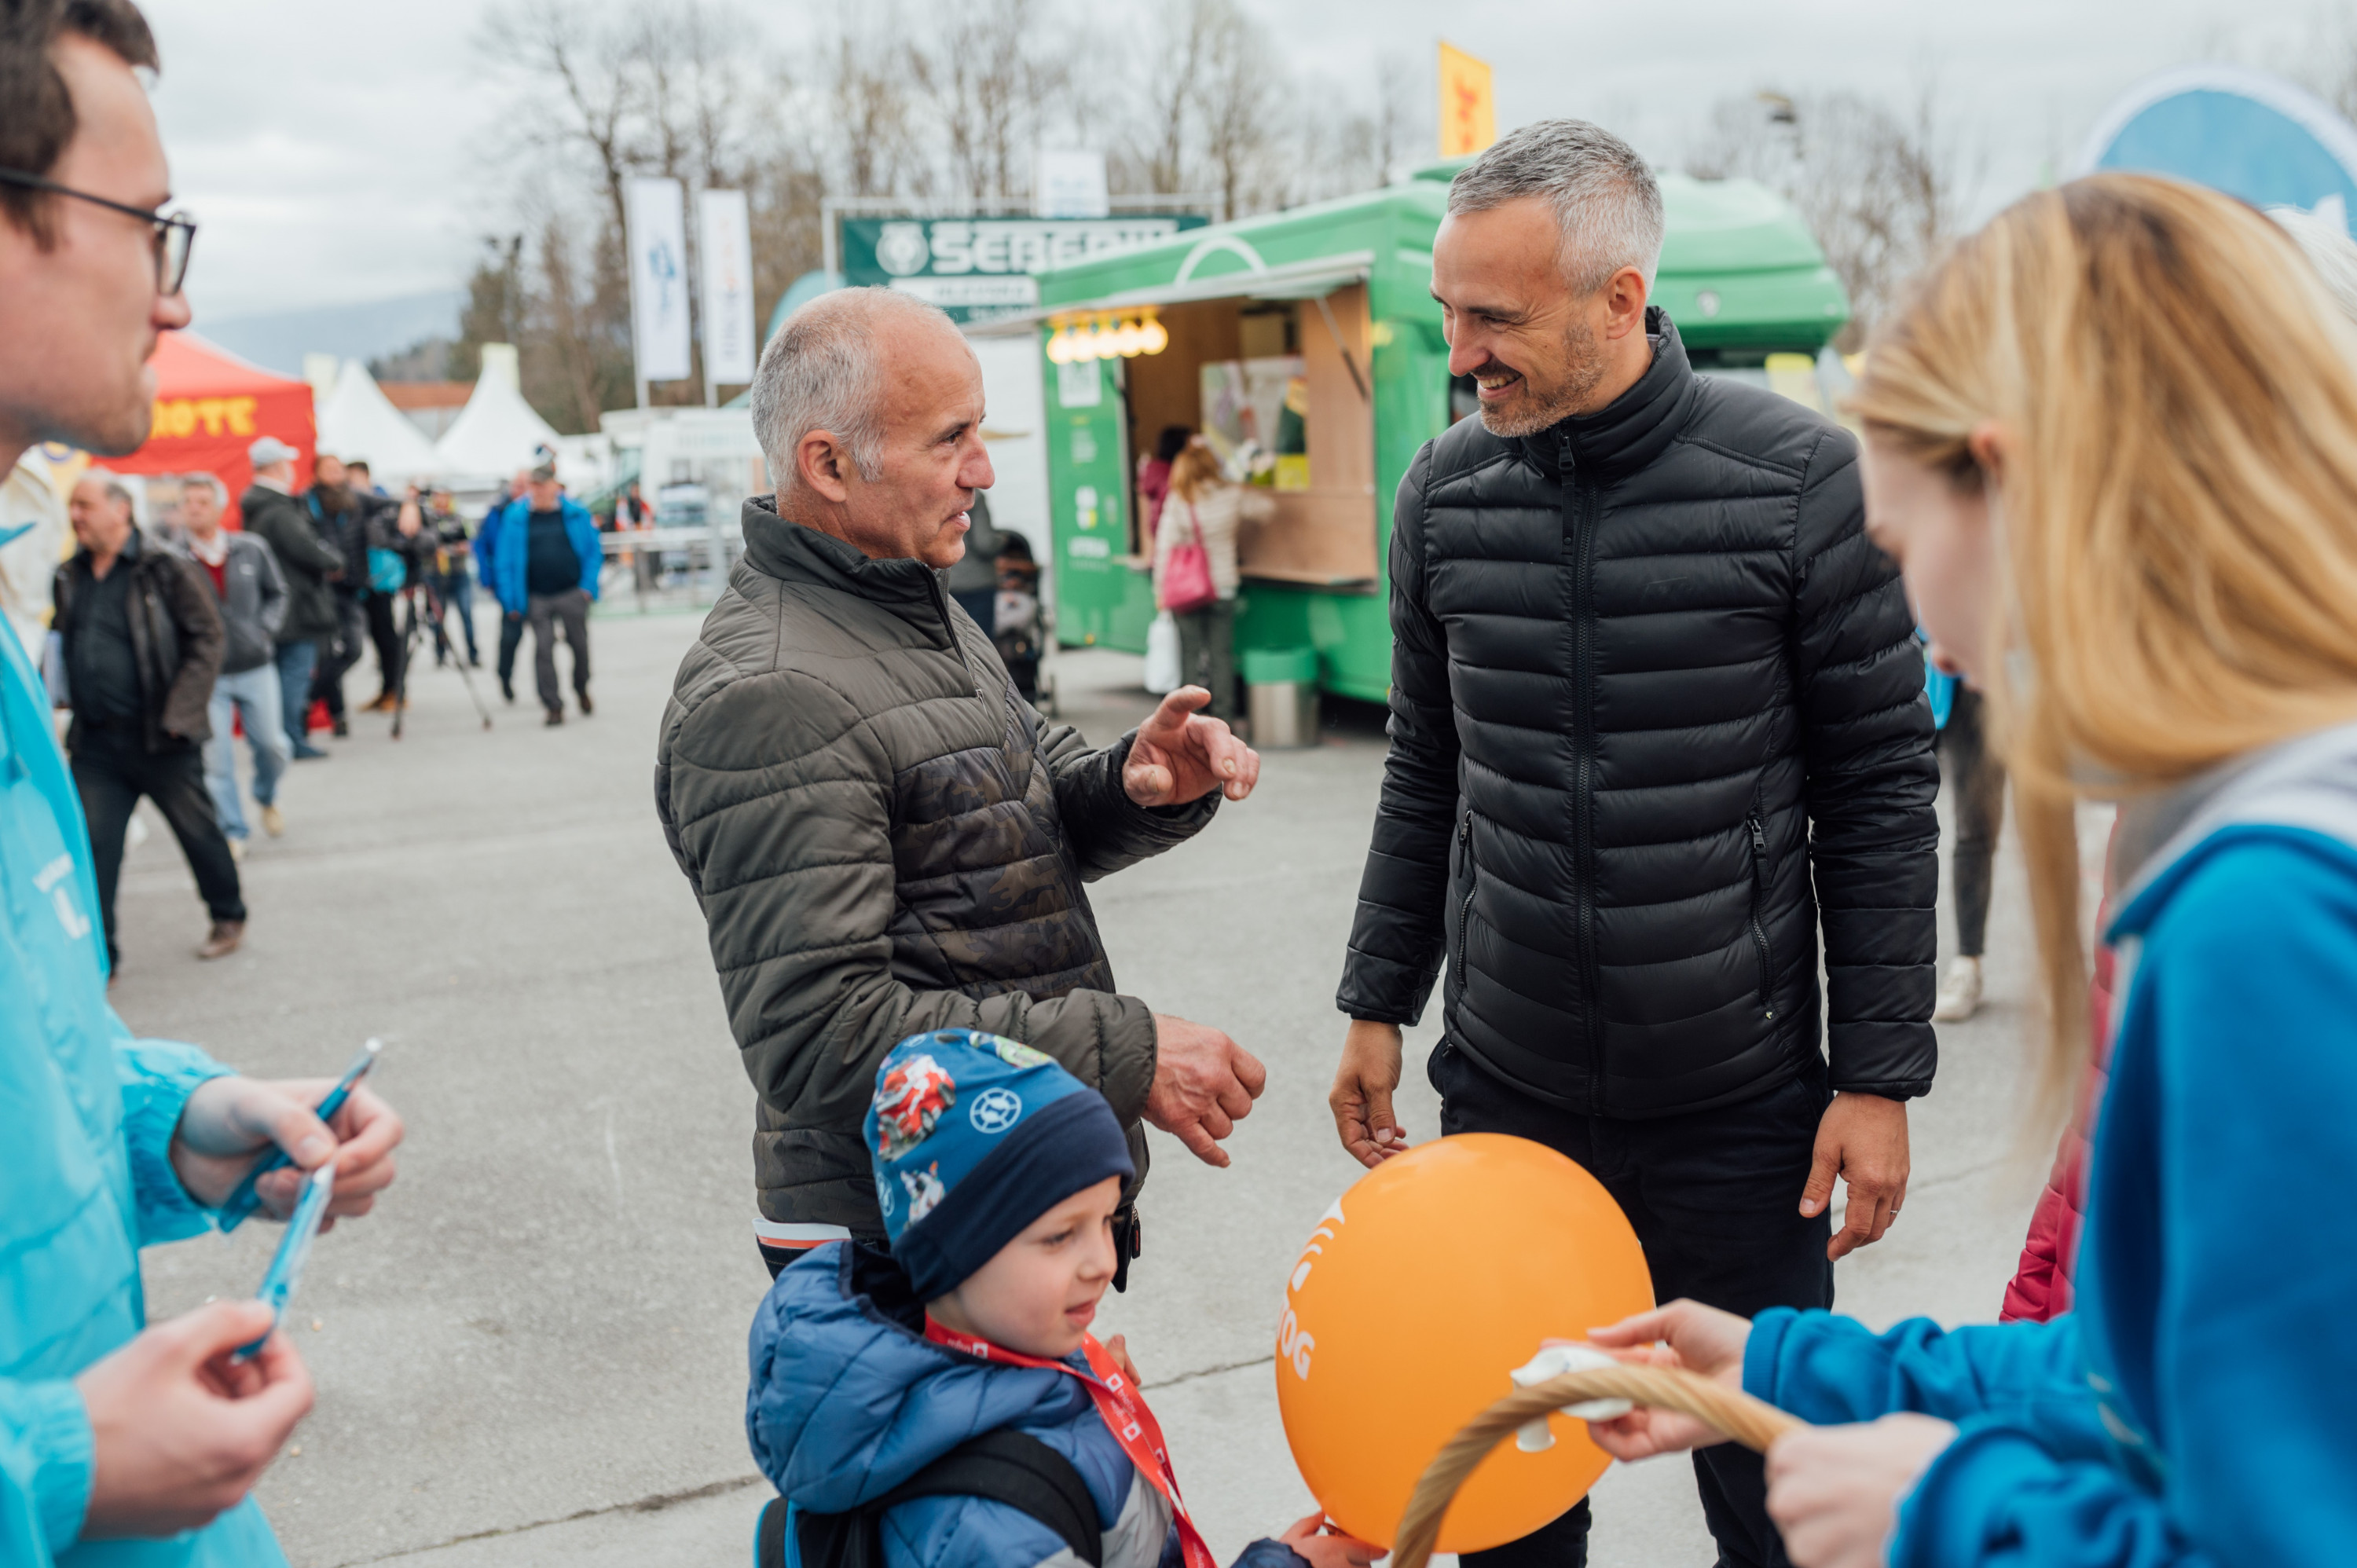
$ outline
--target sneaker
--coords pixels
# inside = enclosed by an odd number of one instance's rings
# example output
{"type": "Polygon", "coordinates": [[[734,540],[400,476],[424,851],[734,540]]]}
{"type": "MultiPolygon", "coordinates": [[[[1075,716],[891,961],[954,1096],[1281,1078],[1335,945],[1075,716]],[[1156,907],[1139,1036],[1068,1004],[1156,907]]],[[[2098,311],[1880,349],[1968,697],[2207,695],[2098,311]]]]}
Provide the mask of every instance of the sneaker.
{"type": "Polygon", "coordinates": [[[554,727],[562,725],[565,721],[565,714],[562,706],[547,708],[544,720],[544,727],[554,727]]]}
{"type": "Polygon", "coordinates": [[[199,960],[210,961],[226,956],[235,951],[241,944],[244,924],[243,920],[217,920],[213,924],[206,940],[197,950],[196,955],[199,960]]]}
{"type": "Polygon", "coordinates": [[[233,862],[242,864],[246,856],[246,840],[242,837],[231,836],[227,838],[228,846],[233,862]]]}
{"type": "Polygon", "coordinates": [[[585,716],[594,714],[594,706],[589,693],[585,689],[576,693],[580,713],[585,716]]]}
{"type": "Polygon", "coordinates": [[[349,738],[350,733],[348,721],[344,716],[339,715],[332,720],[331,735],[337,739],[349,738]]]}
{"type": "Polygon", "coordinates": [[[262,806],[260,811],[261,822],[268,836],[274,838],[283,836],[284,827],[283,812],[273,802],[262,806]]]}
{"type": "Polygon", "coordinates": [[[294,760],[307,760],[324,759],[333,755],[327,750],[310,746],[307,743],[295,746],[291,754],[294,760]]]}
{"type": "Polygon", "coordinates": [[[467,661],[469,667],[479,669],[482,668],[482,662],[478,653],[470,650],[467,661]]]}
{"type": "Polygon", "coordinates": [[[500,691],[507,703],[513,705],[517,700],[511,678],[502,675],[500,679],[500,691]]]}
{"type": "Polygon", "coordinates": [[[1983,993],[1982,959],[1974,956],[1959,956],[1952,961],[1946,974],[1938,987],[1932,1018],[1935,1023],[1956,1023],[1969,1020],[1977,1011],[1983,993]]]}
{"type": "Polygon", "coordinates": [[[382,693],[360,710],[366,713],[380,713],[391,711],[395,705],[395,698],[392,693],[382,693]]]}

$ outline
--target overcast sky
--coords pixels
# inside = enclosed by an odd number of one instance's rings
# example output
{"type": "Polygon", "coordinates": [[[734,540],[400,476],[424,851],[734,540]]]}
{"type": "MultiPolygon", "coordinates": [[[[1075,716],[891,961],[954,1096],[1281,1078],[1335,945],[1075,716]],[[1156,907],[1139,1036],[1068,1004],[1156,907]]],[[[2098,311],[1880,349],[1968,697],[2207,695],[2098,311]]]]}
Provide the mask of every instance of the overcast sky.
{"type": "MultiPolygon", "coordinates": [[[[180,199],[203,221],[190,283],[197,319],[361,301],[459,285],[495,211],[499,177],[486,153],[509,97],[474,47],[486,0],[145,0],[166,64],[156,99],[180,199]]],[[[2268,67],[2315,70],[2336,32],[2320,0],[1458,0],[1447,8],[1448,41],[1495,63],[1500,129],[1555,113],[1583,114],[1621,131],[1655,161],[1674,166],[1710,102],[1728,92],[1855,88],[1910,107],[1925,80],[1934,81],[1954,133],[1981,152],[1977,209],[1986,211],[2069,161],[2103,107],[2143,76],[2194,59],[2230,58],[2268,67]]],[[[1243,0],[1266,22],[1299,78],[1361,81],[1385,54],[1405,57],[1428,74],[1436,7],[1425,0],[1243,0]]],[[[778,46],[823,36],[823,11],[794,0],[758,0],[778,46]]]]}

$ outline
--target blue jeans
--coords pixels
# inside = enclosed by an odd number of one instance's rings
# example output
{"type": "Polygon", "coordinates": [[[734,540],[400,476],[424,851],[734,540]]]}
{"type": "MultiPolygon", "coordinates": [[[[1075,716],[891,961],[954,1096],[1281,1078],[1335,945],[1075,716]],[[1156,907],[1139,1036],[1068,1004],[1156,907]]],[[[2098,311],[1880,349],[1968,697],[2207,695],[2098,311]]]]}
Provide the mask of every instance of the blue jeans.
{"type": "Polygon", "coordinates": [[[303,750],[307,746],[307,721],[312,677],[318,652],[317,640],[303,639],[277,644],[275,654],[275,670],[278,679],[282,714],[282,733],[292,753],[303,750]]]}
{"type": "Polygon", "coordinates": [[[232,714],[242,722],[253,751],[254,768],[253,789],[257,804],[271,805],[277,783],[292,758],[285,731],[278,668],[268,662],[247,671],[218,676],[208,709],[211,737],[206,744],[205,778],[222,831],[230,839],[243,840],[249,832],[241,809],[236,773],[232,714]]]}

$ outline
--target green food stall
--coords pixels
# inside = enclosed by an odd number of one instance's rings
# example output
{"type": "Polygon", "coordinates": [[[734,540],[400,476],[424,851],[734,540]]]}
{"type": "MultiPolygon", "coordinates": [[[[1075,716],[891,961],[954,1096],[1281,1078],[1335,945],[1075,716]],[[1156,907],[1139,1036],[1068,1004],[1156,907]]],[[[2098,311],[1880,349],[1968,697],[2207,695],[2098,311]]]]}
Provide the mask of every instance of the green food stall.
{"type": "MultiPolygon", "coordinates": [[[[1155,612],[1137,488],[1139,459],[1171,424],[1202,431],[1235,472],[1272,489],[1276,515],[1243,535],[1236,641],[1240,667],[1314,649],[1318,687],[1356,700],[1383,701],[1391,674],[1385,565],[1392,496],[1420,446],[1476,407],[1470,379],[1451,382],[1439,309],[1429,295],[1431,248],[1458,160],[1366,194],[1218,225],[1040,274],[1039,312],[998,328],[1037,332],[1042,348],[1057,640],[1142,652],[1155,612]]],[[[1844,292],[1792,208],[1754,182],[1663,178],[1667,233],[1653,299],[1672,315],[1699,370],[1757,381],[1820,406],[1815,358],[1848,317],[1844,292]]]]}

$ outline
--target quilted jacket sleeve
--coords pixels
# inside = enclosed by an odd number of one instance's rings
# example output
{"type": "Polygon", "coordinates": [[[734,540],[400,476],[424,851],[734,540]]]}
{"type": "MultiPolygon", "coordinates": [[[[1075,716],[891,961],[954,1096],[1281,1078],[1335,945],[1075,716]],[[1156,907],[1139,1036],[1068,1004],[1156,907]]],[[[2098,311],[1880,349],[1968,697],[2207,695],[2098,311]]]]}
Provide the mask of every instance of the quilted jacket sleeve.
{"type": "Polygon", "coordinates": [[[1155,1029],[1147,1006],[1135,997],[1083,990],[1040,1001],[1014,991],[977,999],[955,991],[918,991],[894,976],[888,927],[895,909],[890,767],[859,714],[825,684],[782,671],[737,678],[673,706],[655,778],[658,808],[668,841],[701,903],[725,1002],[748,1073],[767,1101],[819,1124],[855,1126],[866,1108],[882,1056],[909,1033],[963,1026],[1005,1034],[1045,1051],[1103,1094],[1125,1124],[1136,1122],[1154,1077],[1155,1029]]]}
{"type": "Polygon", "coordinates": [[[1222,797],[1217,789],[1187,805],[1160,808],[1142,808],[1129,799],[1121,779],[1136,732],[1133,730],[1111,746],[1092,750],[1071,725],[1051,725],[1034,713],[1039,753],[1055,776],[1059,816],[1085,880],[1095,881],[1187,841],[1211,820],[1222,797]]]}
{"type": "Polygon", "coordinates": [[[1936,954],[1937,830],[1933,803],[1939,784],[1922,663],[1896,566],[1867,538],[1855,444],[1846,435],[1828,429],[1811,454],[1799,502],[1794,569],[1798,586],[1794,653],[1813,879],[1823,925],[1829,990],[1827,1012],[1831,1087],[1903,1099],[1929,1092],[1937,1057],[1932,1023],[1936,954]]]}
{"type": "Polygon", "coordinates": [[[1337,1003],[1352,1018],[1415,1024],[1438,972],[1444,944],[1442,916],[1448,875],[1448,841],[1456,804],[1458,743],[1448,682],[1447,637],[1425,601],[1423,493],[1432,449],[1428,444],[1414,461],[1397,493],[1389,560],[1394,652],[1385,772],[1337,1003]]]}

